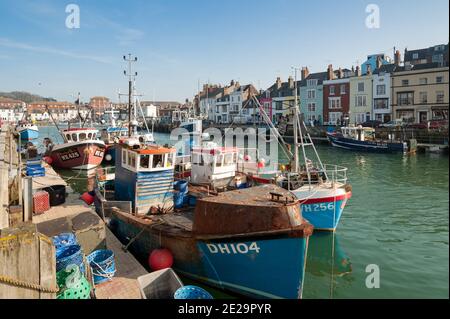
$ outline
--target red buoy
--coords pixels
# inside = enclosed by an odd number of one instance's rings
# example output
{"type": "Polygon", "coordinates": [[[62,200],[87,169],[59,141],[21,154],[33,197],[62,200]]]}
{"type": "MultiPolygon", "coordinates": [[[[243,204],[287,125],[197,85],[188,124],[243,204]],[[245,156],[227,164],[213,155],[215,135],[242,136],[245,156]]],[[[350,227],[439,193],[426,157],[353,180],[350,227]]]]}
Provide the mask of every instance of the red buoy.
{"type": "Polygon", "coordinates": [[[95,197],[90,194],[87,192],[86,192],[81,195],[81,198],[87,205],[91,205],[94,201],[95,197]]]}
{"type": "Polygon", "coordinates": [[[165,248],[160,248],[162,249],[154,249],[149,256],[148,261],[150,268],[154,271],[169,268],[173,265],[173,258],[172,254],[170,250],[165,248]]]}
{"type": "Polygon", "coordinates": [[[52,158],[48,156],[44,156],[46,157],[43,157],[43,159],[46,163],[51,164],[53,160],[52,159],[52,158]]]}

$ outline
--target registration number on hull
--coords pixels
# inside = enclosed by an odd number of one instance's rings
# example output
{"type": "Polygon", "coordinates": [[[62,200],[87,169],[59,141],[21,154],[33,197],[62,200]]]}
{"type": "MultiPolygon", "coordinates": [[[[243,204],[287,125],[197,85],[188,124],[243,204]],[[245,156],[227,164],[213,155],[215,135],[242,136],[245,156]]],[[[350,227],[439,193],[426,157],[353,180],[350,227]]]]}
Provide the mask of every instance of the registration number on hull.
{"type": "Polygon", "coordinates": [[[334,210],[334,203],[318,203],[316,204],[302,205],[302,210],[305,212],[321,212],[325,211],[334,210]]]}
{"type": "Polygon", "coordinates": [[[94,156],[101,157],[105,156],[104,155],[104,152],[101,150],[96,150],[94,154],[94,156]]]}
{"type": "Polygon", "coordinates": [[[62,161],[67,161],[73,159],[81,157],[77,150],[72,150],[74,151],[69,151],[60,155],[60,157],[62,161]]]}
{"type": "Polygon", "coordinates": [[[259,253],[260,249],[257,243],[253,242],[249,244],[245,243],[231,243],[227,244],[211,243],[206,244],[206,245],[208,249],[211,254],[245,254],[255,252],[255,253],[259,253]]]}

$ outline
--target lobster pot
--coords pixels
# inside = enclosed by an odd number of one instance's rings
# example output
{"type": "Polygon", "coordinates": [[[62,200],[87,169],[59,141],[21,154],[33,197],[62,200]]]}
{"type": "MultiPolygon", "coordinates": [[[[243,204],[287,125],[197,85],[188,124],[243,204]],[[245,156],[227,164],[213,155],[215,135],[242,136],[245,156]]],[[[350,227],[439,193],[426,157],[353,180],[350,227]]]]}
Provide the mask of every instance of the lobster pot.
{"type": "Polygon", "coordinates": [[[57,295],[57,299],[90,299],[91,286],[87,280],[80,272],[80,271],[77,265],[68,271],[64,270],[57,272],[56,277],[59,290],[57,295]]]}
{"type": "Polygon", "coordinates": [[[83,253],[80,245],[77,244],[73,245],[66,246],[57,251],[56,256],[56,268],[57,272],[61,271],[66,269],[66,267],[73,264],[78,266],[80,270],[84,275],[85,271],[85,267],[83,261],[83,253]]]}
{"type": "Polygon", "coordinates": [[[74,233],[62,233],[58,235],[53,237],[53,242],[55,246],[56,250],[56,254],[58,254],[63,249],[68,246],[77,244],[77,239],[74,233]]]}
{"type": "Polygon", "coordinates": [[[185,203],[185,199],[189,198],[188,197],[187,194],[183,193],[179,191],[174,191],[173,195],[174,207],[177,208],[182,208],[185,203]]]}
{"type": "Polygon", "coordinates": [[[174,189],[180,192],[180,193],[184,193],[184,194],[188,193],[188,182],[183,180],[179,180],[181,181],[175,181],[174,184],[174,189]]]}
{"type": "Polygon", "coordinates": [[[112,279],[116,271],[115,266],[114,253],[110,250],[96,250],[87,256],[87,261],[90,265],[93,278],[94,284],[99,284],[107,281],[112,279]]]}
{"type": "Polygon", "coordinates": [[[37,191],[33,196],[33,210],[34,214],[42,214],[50,209],[50,200],[49,195],[47,192],[43,191],[37,191]]]}

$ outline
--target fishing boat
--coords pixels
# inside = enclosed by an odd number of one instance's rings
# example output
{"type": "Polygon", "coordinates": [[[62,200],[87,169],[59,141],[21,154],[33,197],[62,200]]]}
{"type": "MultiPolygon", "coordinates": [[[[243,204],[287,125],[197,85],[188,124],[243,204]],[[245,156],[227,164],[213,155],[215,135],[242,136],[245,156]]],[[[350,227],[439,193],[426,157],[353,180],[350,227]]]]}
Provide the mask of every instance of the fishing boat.
{"type": "Polygon", "coordinates": [[[101,164],[104,156],[105,148],[105,143],[97,138],[99,133],[98,129],[92,128],[70,128],[60,131],[63,138],[63,143],[54,145],[52,141],[48,138],[44,139],[44,144],[46,147],[45,155],[51,158],[51,163],[53,167],[68,169],[77,169],[88,170],[96,167],[101,164]]]}
{"type": "Polygon", "coordinates": [[[22,121],[17,125],[16,130],[20,135],[20,139],[26,141],[37,139],[39,136],[39,131],[38,126],[33,123],[28,122],[24,122],[22,121]]]}
{"type": "Polygon", "coordinates": [[[302,294],[308,239],[314,228],[302,217],[297,199],[290,192],[275,185],[266,185],[250,188],[216,192],[202,184],[190,185],[190,192],[196,193],[197,198],[195,207],[180,209],[174,209],[176,198],[179,194],[173,190],[174,179],[175,149],[154,145],[146,145],[133,138],[120,139],[116,156],[115,185],[111,200],[104,198],[101,191],[96,190],[97,203],[100,202],[97,208],[109,223],[111,229],[121,241],[130,243],[130,250],[142,260],[146,260],[153,249],[162,247],[167,248],[172,252],[174,259],[173,267],[176,272],[203,283],[249,297],[264,298],[300,298],[302,294]]]}
{"type": "MultiPolygon", "coordinates": [[[[243,167],[243,172],[253,184],[263,184],[274,183],[291,192],[300,200],[302,215],[313,225],[315,230],[335,231],[338,225],[344,209],[352,194],[352,188],[347,182],[347,168],[342,166],[322,163],[319,155],[304,122],[299,119],[298,108],[294,107],[293,122],[294,144],[292,152],[290,146],[284,139],[254,95],[250,96],[259,109],[263,119],[273,134],[278,140],[282,150],[289,160],[288,165],[280,165],[280,172],[275,174],[262,174],[243,167]],[[306,150],[308,146],[315,158],[315,162],[307,157],[306,150]]],[[[297,105],[297,89],[295,88],[295,105],[297,105]]],[[[255,162],[260,163],[262,159],[256,158],[255,162]]]]}
{"type": "Polygon", "coordinates": [[[391,140],[383,140],[375,138],[375,128],[363,127],[360,125],[358,126],[341,127],[341,132],[327,132],[327,136],[332,146],[355,151],[362,151],[382,153],[403,153],[408,151],[408,146],[406,142],[391,140]]]}

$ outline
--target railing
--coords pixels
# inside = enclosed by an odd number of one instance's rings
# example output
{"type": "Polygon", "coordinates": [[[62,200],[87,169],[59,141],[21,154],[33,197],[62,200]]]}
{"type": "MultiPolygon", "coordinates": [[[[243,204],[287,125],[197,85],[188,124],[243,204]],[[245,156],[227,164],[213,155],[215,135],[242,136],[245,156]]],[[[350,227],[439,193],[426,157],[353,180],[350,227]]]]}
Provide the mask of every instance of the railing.
{"type": "Polygon", "coordinates": [[[106,198],[106,184],[107,182],[115,179],[115,166],[112,166],[108,167],[100,167],[96,168],[95,173],[95,181],[96,185],[100,192],[102,192],[104,197],[106,198]]]}
{"type": "Polygon", "coordinates": [[[323,164],[324,170],[322,171],[326,174],[328,181],[329,181],[334,184],[339,183],[346,184],[348,179],[347,176],[347,172],[348,168],[342,166],[331,164],[323,164]]]}

